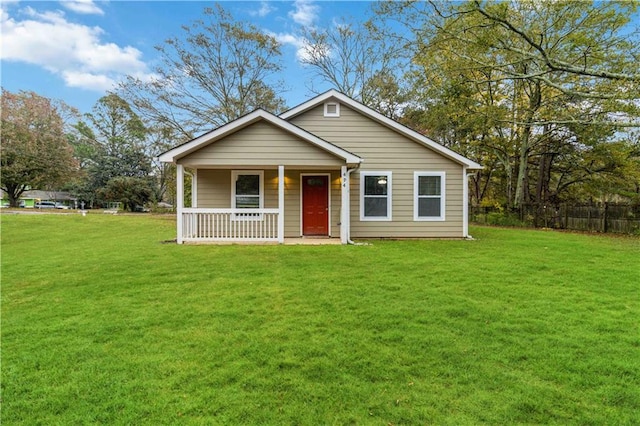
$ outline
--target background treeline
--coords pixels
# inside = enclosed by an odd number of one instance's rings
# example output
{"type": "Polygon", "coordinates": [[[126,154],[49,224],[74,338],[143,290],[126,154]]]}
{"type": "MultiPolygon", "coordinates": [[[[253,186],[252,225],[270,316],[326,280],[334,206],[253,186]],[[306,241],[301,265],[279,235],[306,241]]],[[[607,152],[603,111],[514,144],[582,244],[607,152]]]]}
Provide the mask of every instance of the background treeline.
{"type": "MultiPolygon", "coordinates": [[[[345,19],[329,28],[307,28],[301,35],[305,41],[303,59],[309,92],[320,92],[330,86],[407,125],[485,166],[470,178],[470,205],[524,218],[539,226],[550,223],[544,216],[568,203],[624,203],[632,206],[640,204],[640,72],[640,36],[632,18],[639,16],[634,2],[549,2],[529,1],[495,2],[374,2],[368,21],[345,19]]],[[[143,81],[130,76],[113,92],[99,100],[91,113],[81,116],[63,104],[28,93],[3,93],[2,126],[2,187],[14,200],[21,188],[46,185],[69,189],[86,202],[122,201],[131,206],[155,200],[172,201],[173,170],[153,161],[156,154],[260,107],[278,113],[288,108],[281,96],[288,88],[280,79],[282,53],[277,39],[249,23],[237,21],[219,5],[204,10],[202,19],[184,27],[183,32],[159,45],[155,79],[143,81]],[[43,128],[26,123],[36,108],[49,118],[47,136],[43,139],[43,128]],[[44,155],[57,165],[41,170],[26,162],[37,163],[44,155]],[[45,141],[55,141],[56,148],[49,154],[45,141]]]]}

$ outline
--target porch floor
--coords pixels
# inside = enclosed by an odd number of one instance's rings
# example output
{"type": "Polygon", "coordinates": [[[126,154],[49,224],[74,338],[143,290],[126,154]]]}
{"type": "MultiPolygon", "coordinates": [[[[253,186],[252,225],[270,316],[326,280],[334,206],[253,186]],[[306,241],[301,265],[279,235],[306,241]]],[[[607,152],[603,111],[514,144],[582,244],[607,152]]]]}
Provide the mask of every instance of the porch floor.
{"type": "MultiPolygon", "coordinates": [[[[341,241],[340,238],[321,237],[299,237],[295,238],[285,238],[283,245],[340,245],[341,241]]],[[[251,241],[243,241],[239,242],[233,241],[185,241],[184,244],[197,245],[277,245],[277,242],[251,241]]]]}
{"type": "Polygon", "coordinates": [[[284,238],[284,245],[340,245],[341,243],[340,238],[320,237],[301,237],[297,238],[284,238]]]}

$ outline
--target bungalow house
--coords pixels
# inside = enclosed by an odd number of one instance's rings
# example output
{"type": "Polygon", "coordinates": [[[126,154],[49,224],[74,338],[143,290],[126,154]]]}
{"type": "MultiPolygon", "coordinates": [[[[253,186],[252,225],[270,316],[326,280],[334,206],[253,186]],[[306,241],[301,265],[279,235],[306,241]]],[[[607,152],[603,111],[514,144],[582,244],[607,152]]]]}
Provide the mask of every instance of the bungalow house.
{"type": "Polygon", "coordinates": [[[284,242],[284,238],[319,237],[340,239],[343,244],[361,238],[464,238],[468,236],[468,172],[482,168],[478,163],[464,157],[335,90],[330,90],[278,116],[259,109],[159,155],[160,161],[177,165],[177,242],[254,241],[284,242]],[[184,207],[184,175],[192,175],[192,202],[190,207],[184,207]]]}

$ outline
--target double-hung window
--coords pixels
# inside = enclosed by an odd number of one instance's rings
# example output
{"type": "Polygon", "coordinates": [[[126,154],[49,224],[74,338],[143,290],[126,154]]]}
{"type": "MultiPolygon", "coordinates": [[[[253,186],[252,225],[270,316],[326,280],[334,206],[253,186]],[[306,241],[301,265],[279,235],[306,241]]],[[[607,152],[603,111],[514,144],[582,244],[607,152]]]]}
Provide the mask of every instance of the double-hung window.
{"type": "MultiPolygon", "coordinates": [[[[263,171],[232,171],[232,209],[263,209],[263,193],[264,195],[263,171]]],[[[249,213],[237,213],[232,217],[239,220],[245,219],[249,220],[254,219],[260,219],[260,213],[255,212],[249,213]]]]}
{"type": "Polygon", "coordinates": [[[389,171],[362,171],[360,174],[360,219],[363,221],[392,221],[392,173],[389,171]]]}
{"type": "Polygon", "coordinates": [[[445,221],[445,172],[414,172],[414,221],[445,221]]]}

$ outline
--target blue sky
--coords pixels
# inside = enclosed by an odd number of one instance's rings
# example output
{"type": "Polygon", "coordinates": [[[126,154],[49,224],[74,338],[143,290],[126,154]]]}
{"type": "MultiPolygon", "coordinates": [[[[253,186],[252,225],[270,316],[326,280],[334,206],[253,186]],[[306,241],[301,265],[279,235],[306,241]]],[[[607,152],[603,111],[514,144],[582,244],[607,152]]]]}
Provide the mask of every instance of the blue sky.
{"type": "MultiPolygon", "coordinates": [[[[149,76],[157,58],[154,47],[170,37],[181,35],[181,27],[200,17],[204,8],[212,2],[190,1],[102,1],[92,0],[30,1],[0,0],[1,25],[0,66],[2,87],[10,91],[30,90],[47,97],[62,100],[84,112],[88,112],[98,99],[125,75],[149,76]]],[[[235,1],[219,2],[238,20],[249,21],[274,35],[282,42],[285,69],[281,76],[290,90],[283,95],[289,106],[294,106],[306,100],[312,95],[305,85],[312,77],[298,61],[298,50],[301,46],[299,31],[301,27],[327,28],[342,18],[355,21],[366,20],[370,15],[371,1],[322,1],[298,0],[291,2],[269,1],[235,1]]]]}

